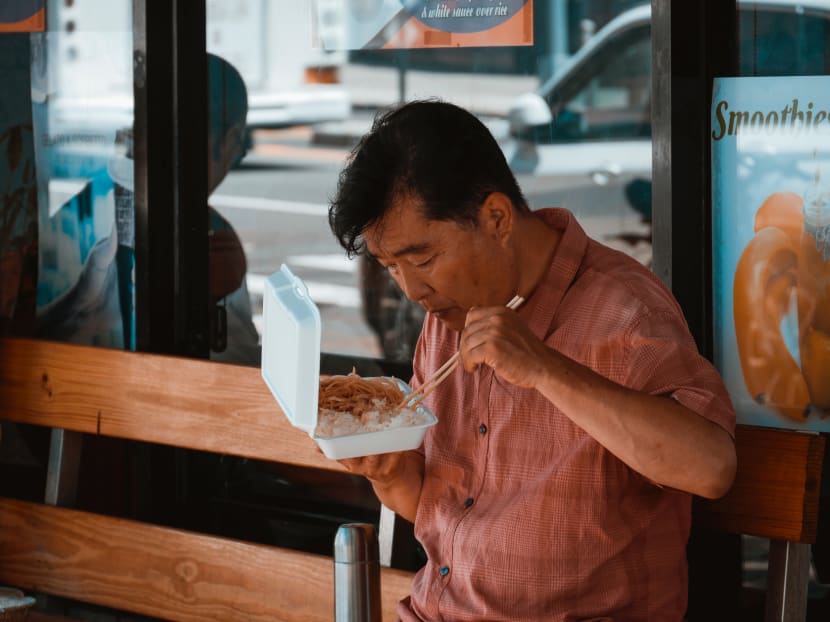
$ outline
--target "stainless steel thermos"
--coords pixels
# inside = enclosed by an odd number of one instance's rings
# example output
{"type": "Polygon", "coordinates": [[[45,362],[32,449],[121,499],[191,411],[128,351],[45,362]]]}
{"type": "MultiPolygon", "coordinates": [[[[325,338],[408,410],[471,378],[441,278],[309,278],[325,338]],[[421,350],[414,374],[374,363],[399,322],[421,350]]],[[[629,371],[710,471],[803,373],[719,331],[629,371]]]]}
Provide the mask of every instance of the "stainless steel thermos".
{"type": "Polygon", "coordinates": [[[336,534],[334,542],[334,578],[335,622],[381,622],[380,573],[378,540],[375,527],[370,524],[355,523],[341,525],[336,534]]]}

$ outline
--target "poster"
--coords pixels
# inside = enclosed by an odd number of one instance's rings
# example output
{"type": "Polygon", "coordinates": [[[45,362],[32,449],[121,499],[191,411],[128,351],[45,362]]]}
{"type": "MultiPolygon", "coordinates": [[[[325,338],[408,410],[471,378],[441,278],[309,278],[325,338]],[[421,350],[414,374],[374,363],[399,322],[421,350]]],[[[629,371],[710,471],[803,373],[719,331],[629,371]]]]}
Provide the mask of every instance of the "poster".
{"type": "MultiPolygon", "coordinates": [[[[344,36],[321,41],[324,49],[398,49],[495,46],[520,46],[533,44],[533,0],[345,0],[344,36]]],[[[331,12],[330,0],[315,0],[315,12],[318,23],[326,23],[326,14],[331,12]]]]}
{"type": "Polygon", "coordinates": [[[45,14],[45,0],[0,0],[0,33],[7,32],[44,32],[46,23],[45,14]]]}
{"type": "Polygon", "coordinates": [[[713,230],[713,283],[715,362],[722,374],[737,411],[739,423],[815,431],[830,431],[830,77],[755,77],[715,79],[711,115],[713,230]]]}

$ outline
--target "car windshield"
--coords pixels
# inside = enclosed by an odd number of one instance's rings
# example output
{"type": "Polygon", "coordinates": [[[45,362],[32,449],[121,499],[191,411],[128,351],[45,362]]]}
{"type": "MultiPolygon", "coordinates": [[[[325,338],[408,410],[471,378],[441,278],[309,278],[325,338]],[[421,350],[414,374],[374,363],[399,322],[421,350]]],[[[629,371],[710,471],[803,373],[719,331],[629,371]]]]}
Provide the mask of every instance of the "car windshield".
{"type": "Polygon", "coordinates": [[[535,141],[544,143],[649,138],[651,130],[650,121],[651,55],[650,26],[644,25],[626,31],[609,39],[580,65],[573,70],[545,96],[554,116],[551,125],[533,129],[535,141]]]}

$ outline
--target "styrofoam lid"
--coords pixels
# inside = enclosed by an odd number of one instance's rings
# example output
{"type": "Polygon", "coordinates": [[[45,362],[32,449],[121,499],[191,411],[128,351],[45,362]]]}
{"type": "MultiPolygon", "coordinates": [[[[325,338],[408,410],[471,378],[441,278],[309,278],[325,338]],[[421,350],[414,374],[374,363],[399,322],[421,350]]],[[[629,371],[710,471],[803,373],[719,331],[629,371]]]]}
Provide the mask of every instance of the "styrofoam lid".
{"type": "Polygon", "coordinates": [[[263,378],[288,418],[293,425],[312,434],[316,426],[319,385],[321,326],[319,310],[310,297],[305,283],[293,274],[284,263],[279,270],[267,278],[263,303],[263,325],[261,370],[263,378]]]}

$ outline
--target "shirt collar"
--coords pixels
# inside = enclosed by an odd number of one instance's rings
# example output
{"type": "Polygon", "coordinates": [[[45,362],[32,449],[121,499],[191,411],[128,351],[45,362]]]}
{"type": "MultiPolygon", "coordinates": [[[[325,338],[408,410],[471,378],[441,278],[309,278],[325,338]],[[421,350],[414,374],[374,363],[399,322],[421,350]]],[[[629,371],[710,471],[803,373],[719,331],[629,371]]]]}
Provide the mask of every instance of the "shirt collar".
{"type": "Polygon", "coordinates": [[[546,208],[533,212],[550,226],[562,232],[552,260],[545,277],[522,307],[521,314],[527,321],[529,327],[536,336],[544,341],[551,332],[553,320],[562,299],[576,277],[588,247],[588,236],[568,209],[558,208],[546,208]]]}

